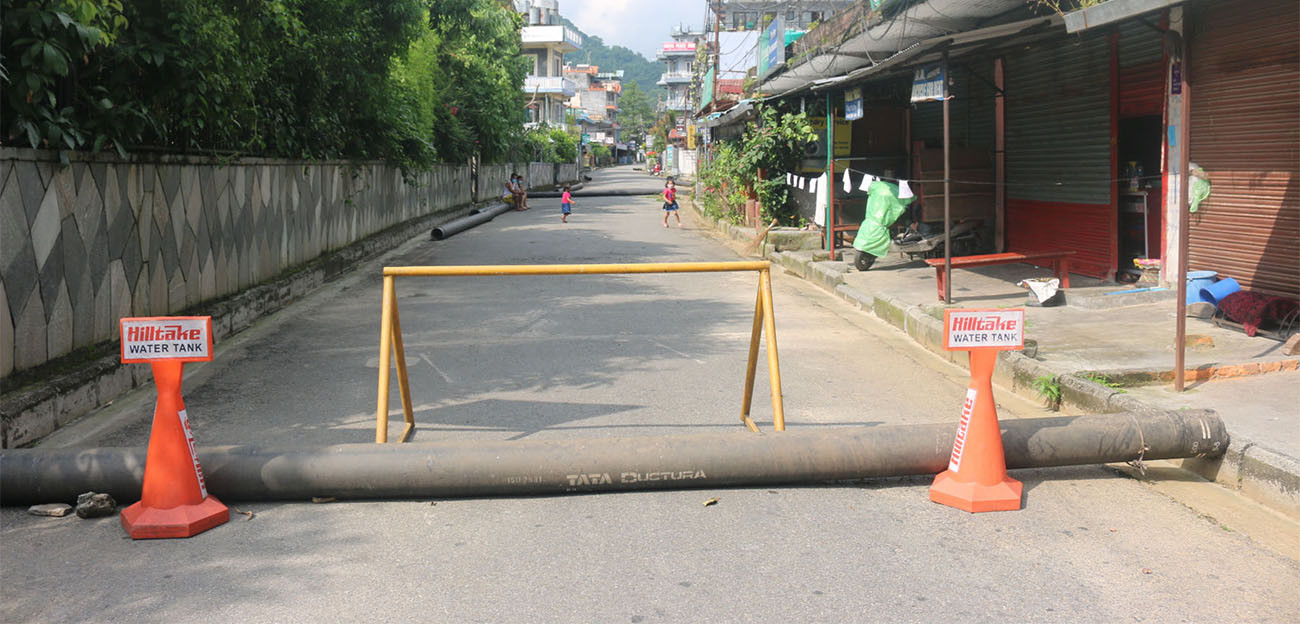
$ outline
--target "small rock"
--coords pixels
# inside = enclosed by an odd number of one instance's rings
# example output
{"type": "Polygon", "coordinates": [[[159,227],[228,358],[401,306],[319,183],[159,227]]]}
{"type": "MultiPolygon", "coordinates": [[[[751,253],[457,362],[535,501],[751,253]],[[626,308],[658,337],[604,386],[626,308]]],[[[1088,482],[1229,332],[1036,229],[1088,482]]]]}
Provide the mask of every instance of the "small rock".
{"type": "Polygon", "coordinates": [[[1300,333],[1294,334],[1287,340],[1282,349],[1282,354],[1289,356],[1300,354],[1300,333]]]}
{"type": "Polygon", "coordinates": [[[1195,302],[1186,305],[1186,316],[1192,318],[1207,319],[1213,317],[1216,311],[1216,305],[1206,302],[1195,302]]]}
{"type": "Polygon", "coordinates": [[[78,496],[76,511],[77,516],[84,519],[108,516],[116,513],[116,502],[109,494],[88,492],[78,496]]]}
{"type": "Polygon", "coordinates": [[[73,509],[71,505],[60,503],[55,504],[48,504],[34,505],[28,508],[28,513],[35,516],[62,517],[69,515],[73,509]]]}

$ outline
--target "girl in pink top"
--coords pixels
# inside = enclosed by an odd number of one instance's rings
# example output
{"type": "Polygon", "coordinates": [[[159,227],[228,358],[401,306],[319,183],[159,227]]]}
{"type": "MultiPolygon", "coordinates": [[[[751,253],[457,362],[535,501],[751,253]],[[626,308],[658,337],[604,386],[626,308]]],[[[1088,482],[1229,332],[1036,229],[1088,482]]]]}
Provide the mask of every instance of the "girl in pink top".
{"type": "Polygon", "coordinates": [[[571,212],[572,200],[569,185],[564,185],[561,198],[562,210],[562,222],[567,223],[567,218],[571,212]]]}

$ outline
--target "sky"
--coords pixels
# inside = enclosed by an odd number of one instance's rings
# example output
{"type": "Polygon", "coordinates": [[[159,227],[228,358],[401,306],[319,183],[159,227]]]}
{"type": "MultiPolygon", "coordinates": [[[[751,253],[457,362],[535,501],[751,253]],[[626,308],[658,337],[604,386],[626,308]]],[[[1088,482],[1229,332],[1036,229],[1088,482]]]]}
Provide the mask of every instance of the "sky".
{"type": "Polygon", "coordinates": [[[663,42],[671,41],[671,29],[678,24],[697,29],[701,27],[706,13],[707,0],[559,0],[559,13],[570,20],[588,35],[598,36],[609,46],[619,45],[632,49],[652,61],[663,42]]]}

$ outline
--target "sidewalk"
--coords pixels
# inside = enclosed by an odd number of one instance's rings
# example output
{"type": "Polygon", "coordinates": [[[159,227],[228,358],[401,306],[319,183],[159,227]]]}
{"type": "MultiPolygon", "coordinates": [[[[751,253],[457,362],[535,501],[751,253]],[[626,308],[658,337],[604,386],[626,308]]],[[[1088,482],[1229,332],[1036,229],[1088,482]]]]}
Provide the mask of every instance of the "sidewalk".
{"type": "MultiPolygon", "coordinates": [[[[1064,307],[1026,307],[1026,340],[1036,342],[1036,351],[1001,353],[994,382],[1025,396],[1038,397],[1033,381],[1046,377],[1059,384],[1062,404],[1081,411],[1096,413],[1206,407],[1220,413],[1233,439],[1226,455],[1216,460],[1184,459],[1179,465],[1294,517],[1300,517],[1300,368],[1300,358],[1281,355],[1281,342],[1217,327],[1207,320],[1187,318],[1188,341],[1196,346],[1186,349],[1187,389],[1181,395],[1173,392],[1175,295],[1170,291],[1115,295],[1106,294],[1132,288],[1072,274],[1064,307]]],[[[829,261],[825,250],[762,251],[772,262],[899,328],[930,351],[965,367],[966,360],[959,352],[945,352],[941,345],[943,304],[939,302],[934,270],[918,260],[912,262],[893,253],[862,273],[852,268],[851,260],[829,261]]],[[[1021,279],[1052,276],[1050,270],[1021,264],[953,270],[952,289],[953,307],[974,308],[1020,307],[1029,299],[1028,291],[1015,285],[1021,279]]],[[[732,239],[749,242],[755,231],[718,221],[717,228],[732,239]]]]}

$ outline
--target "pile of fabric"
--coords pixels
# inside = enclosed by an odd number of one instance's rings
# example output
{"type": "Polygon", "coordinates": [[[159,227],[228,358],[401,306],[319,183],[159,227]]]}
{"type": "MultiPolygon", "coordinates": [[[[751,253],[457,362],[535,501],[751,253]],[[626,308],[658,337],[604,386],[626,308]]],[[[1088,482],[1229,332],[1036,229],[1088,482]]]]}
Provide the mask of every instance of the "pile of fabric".
{"type": "Polygon", "coordinates": [[[1247,336],[1255,336],[1261,325],[1267,321],[1282,322],[1300,308],[1300,302],[1283,297],[1241,290],[1228,295],[1217,302],[1217,307],[1228,319],[1241,324],[1247,336]]]}

